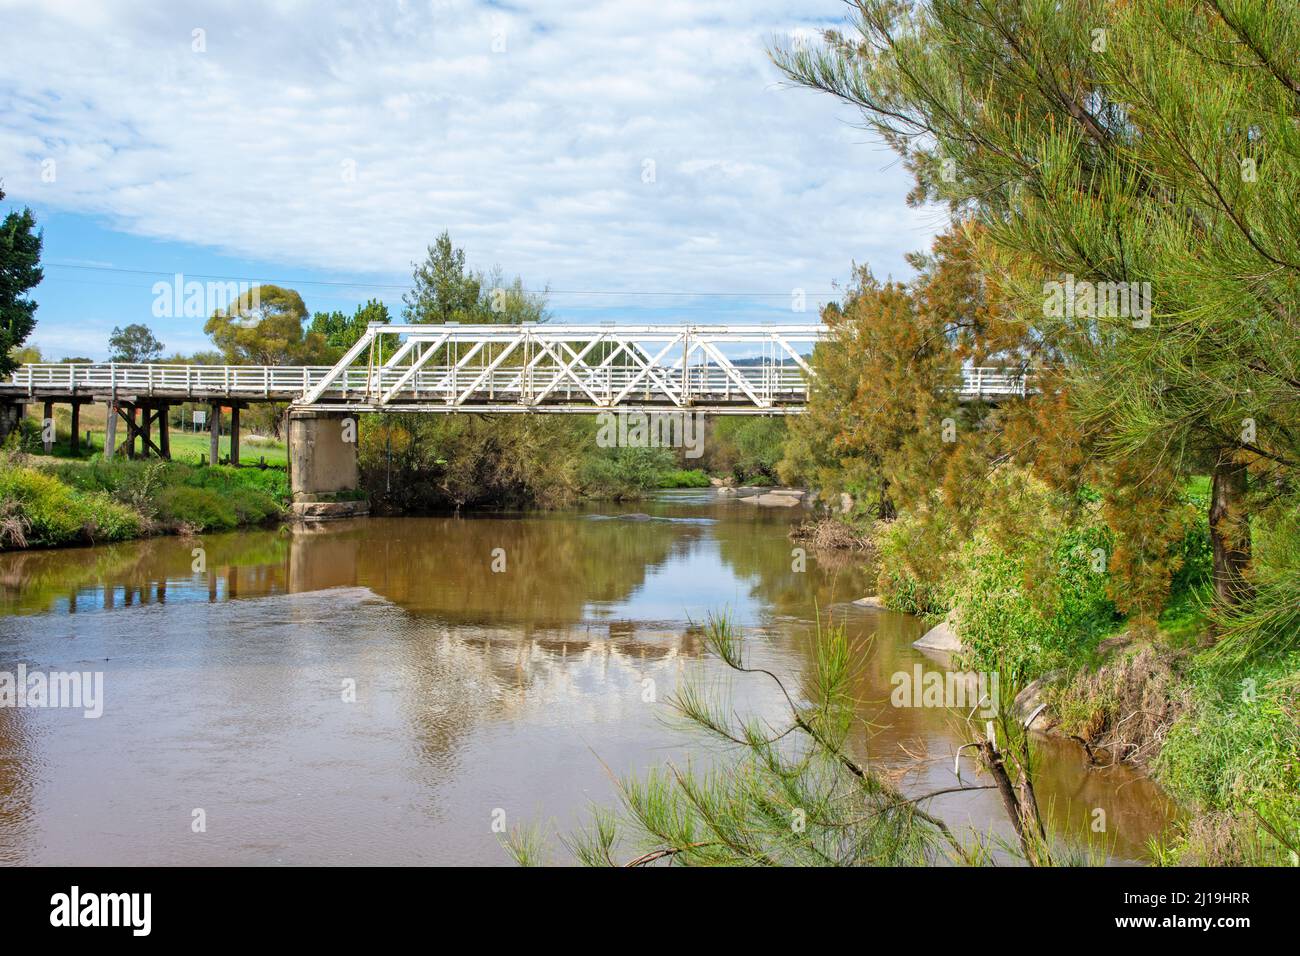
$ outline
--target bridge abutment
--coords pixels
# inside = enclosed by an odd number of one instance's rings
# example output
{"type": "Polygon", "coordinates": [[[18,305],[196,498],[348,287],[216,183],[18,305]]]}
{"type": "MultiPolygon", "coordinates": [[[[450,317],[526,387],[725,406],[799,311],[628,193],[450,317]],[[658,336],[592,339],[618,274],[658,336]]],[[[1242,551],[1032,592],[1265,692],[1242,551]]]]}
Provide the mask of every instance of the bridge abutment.
{"type": "Polygon", "coordinates": [[[297,516],[313,520],[348,517],[369,514],[369,503],[364,499],[355,500],[359,490],[358,421],[355,415],[306,409],[290,409],[288,425],[288,449],[293,510],[297,516]]]}

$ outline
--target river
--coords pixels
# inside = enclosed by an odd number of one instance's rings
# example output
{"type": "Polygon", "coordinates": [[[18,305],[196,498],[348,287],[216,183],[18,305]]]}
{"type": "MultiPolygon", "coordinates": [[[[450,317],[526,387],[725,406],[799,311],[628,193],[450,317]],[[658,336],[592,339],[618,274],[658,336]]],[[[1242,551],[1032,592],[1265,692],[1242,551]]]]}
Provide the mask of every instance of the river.
{"type": "MultiPolygon", "coordinates": [[[[803,572],[786,533],[794,516],[702,492],[668,492],[633,506],[593,505],[563,512],[371,519],[0,556],[0,671],[103,672],[103,714],[95,719],[74,708],[0,707],[0,864],[502,864],[510,861],[492,824],[543,824],[562,833],[585,821],[590,804],[615,805],[614,776],[713,754],[671,721],[666,700],[689,675],[729,692],[742,712],[781,716],[775,689],[761,677],[732,678],[702,647],[698,628],[711,611],[727,611],[744,630],[751,661],[799,683],[813,666],[816,614],[844,623],[861,658],[855,689],[864,723],[854,749],[895,770],[909,795],[954,785],[952,753],[963,740],[951,710],[890,706],[891,674],[939,667],[909,646],[924,628],[916,619],[851,603],[873,589],[861,562],[809,552],[803,572]]],[[[1142,861],[1147,841],[1170,823],[1172,808],[1152,782],[1124,768],[1094,769],[1072,743],[1044,739],[1039,746],[1039,797],[1058,836],[1089,843],[1114,863],[1142,861]]],[[[1008,834],[993,790],[936,797],[927,806],[954,826],[1008,834]]],[[[568,859],[557,842],[552,859],[568,859]]]]}

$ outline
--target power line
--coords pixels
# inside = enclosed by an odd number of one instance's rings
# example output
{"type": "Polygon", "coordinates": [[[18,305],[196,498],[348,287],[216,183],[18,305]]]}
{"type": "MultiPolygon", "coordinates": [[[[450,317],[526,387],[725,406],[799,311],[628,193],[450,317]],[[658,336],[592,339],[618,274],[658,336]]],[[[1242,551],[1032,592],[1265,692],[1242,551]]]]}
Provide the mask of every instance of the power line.
{"type": "MultiPolygon", "coordinates": [[[[771,297],[788,298],[795,294],[795,289],[780,292],[770,291],[680,291],[646,290],[622,291],[612,290],[523,289],[526,294],[621,297],[737,297],[754,298],[771,297]]],[[[253,279],[246,277],[200,273],[180,272],[185,277],[217,281],[230,281],[278,285],[292,287],[308,285],[407,292],[411,287],[405,285],[365,282],[347,282],[330,280],[273,278],[253,279]]],[[[175,270],[169,271],[138,269],[70,263],[50,262],[42,264],[46,267],[170,278],[177,274],[175,270]]],[[[840,296],[843,290],[800,290],[806,297],[840,296]]]]}

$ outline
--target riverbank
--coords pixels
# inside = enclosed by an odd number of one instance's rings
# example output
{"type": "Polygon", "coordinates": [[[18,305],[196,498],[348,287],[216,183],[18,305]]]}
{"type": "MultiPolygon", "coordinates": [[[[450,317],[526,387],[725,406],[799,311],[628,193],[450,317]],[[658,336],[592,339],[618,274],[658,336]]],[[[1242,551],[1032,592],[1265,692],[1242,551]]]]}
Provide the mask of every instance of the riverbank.
{"type": "Polygon", "coordinates": [[[1161,631],[1151,639],[1135,638],[1126,632],[1114,638],[1115,649],[1101,662],[1088,662],[1047,682],[1042,695],[1050,731],[1082,741],[1094,766],[1126,762],[1149,773],[1187,812],[1174,840],[1158,848],[1159,863],[1200,865],[1297,865],[1300,829],[1300,654],[1248,662],[1239,667],[1222,667],[1161,631]]]}
{"type": "Polygon", "coordinates": [[[917,526],[907,518],[865,525],[826,515],[795,530],[791,538],[872,551],[876,566],[876,593],[860,600],[870,606],[911,613],[951,631],[961,644],[952,655],[952,667],[1005,673],[1022,712],[1034,715],[1033,729],[1081,743],[1093,768],[1125,764],[1150,775],[1179,804],[1184,816],[1169,838],[1151,849],[1157,863],[1199,865],[1295,865],[1300,838],[1300,653],[1228,655],[1217,647],[1208,571],[1209,528],[1194,524],[1181,544],[1169,599],[1155,621],[1120,614],[1108,596],[1106,567],[1093,563],[1089,520],[1086,516],[1061,530],[1045,561],[1029,560],[1028,548],[978,532],[955,549],[956,560],[927,566],[915,553],[917,526]]]}
{"type": "Polygon", "coordinates": [[[118,459],[59,460],[11,452],[0,455],[0,550],[106,543],[163,534],[188,534],[269,524],[282,518],[290,497],[286,470],[274,468],[214,466],[199,467],[179,462],[118,459]]]}
{"type": "MultiPolygon", "coordinates": [[[[0,454],[0,551],[116,542],[155,535],[200,533],[258,526],[292,517],[287,467],[265,465],[213,466],[192,461],[131,460],[120,456],[108,462],[95,452],[74,457],[63,447],[51,456],[15,450],[0,454]]],[[[582,501],[635,501],[662,490],[711,488],[710,476],[702,470],[675,468],[670,455],[633,449],[606,459],[617,464],[615,472],[595,470],[581,476],[570,492],[558,496],[527,486],[497,497],[475,500],[468,511],[530,506],[552,509],[582,501]]],[[[378,505],[376,513],[391,515],[452,513],[460,509],[437,493],[434,473],[403,475],[421,494],[399,496],[387,492],[379,483],[392,484],[374,468],[363,474],[367,488],[355,494],[378,505]]]]}

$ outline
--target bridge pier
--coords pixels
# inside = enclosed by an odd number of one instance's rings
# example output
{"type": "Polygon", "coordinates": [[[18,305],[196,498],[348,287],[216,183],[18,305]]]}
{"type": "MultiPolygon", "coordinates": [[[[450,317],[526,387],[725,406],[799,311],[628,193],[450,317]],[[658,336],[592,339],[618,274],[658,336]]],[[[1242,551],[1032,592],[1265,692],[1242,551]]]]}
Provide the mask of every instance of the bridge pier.
{"type": "Polygon", "coordinates": [[[358,423],[355,415],[306,409],[290,409],[288,426],[288,447],[291,489],[294,513],[299,517],[311,519],[341,518],[369,514],[369,505],[367,500],[352,500],[359,488],[358,441],[358,423]]]}
{"type": "MultiPolygon", "coordinates": [[[[168,417],[169,403],[156,401],[109,401],[106,423],[104,458],[112,458],[123,449],[130,459],[137,458],[137,440],[139,443],[139,456],[146,458],[152,453],[165,460],[170,460],[168,417]],[[126,425],[126,437],[120,447],[116,444],[118,419],[126,425]],[[157,423],[158,441],[154,442],[151,436],[152,427],[157,423]]],[[[74,402],[73,443],[75,449],[79,424],[76,405],[74,402]]]]}
{"type": "Polygon", "coordinates": [[[53,413],[54,403],[50,400],[46,400],[43,405],[42,431],[43,439],[43,448],[46,455],[52,454],[54,442],[54,424],[53,413]]]}
{"type": "Polygon", "coordinates": [[[103,458],[107,460],[114,457],[116,450],[116,426],[119,413],[116,401],[108,401],[107,410],[103,458]]]}
{"type": "Polygon", "coordinates": [[[237,467],[240,463],[240,414],[243,403],[232,401],[228,406],[220,402],[211,402],[208,411],[209,441],[209,457],[212,464],[219,464],[220,419],[222,408],[230,407],[230,419],[228,431],[229,446],[228,464],[237,467]]]}
{"type": "Polygon", "coordinates": [[[240,406],[233,403],[231,407],[229,432],[230,442],[229,462],[231,466],[239,466],[240,422],[240,406]]]}
{"type": "Polygon", "coordinates": [[[24,406],[22,402],[2,401],[0,405],[0,444],[14,431],[17,430],[24,413],[24,406]]]}
{"type": "Polygon", "coordinates": [[[211,465],[220,465],[219,450],[221,404],[214,402],[209,405],[208,412],[209,442],[209,461],[211,465]]]}
{"type": "Polygon", "coordinates": [[[75,456],[80,454],[80,409],[82,402],[74,401],[71,404],[70,440],[70,447],[71,453],[75,456]]]}

